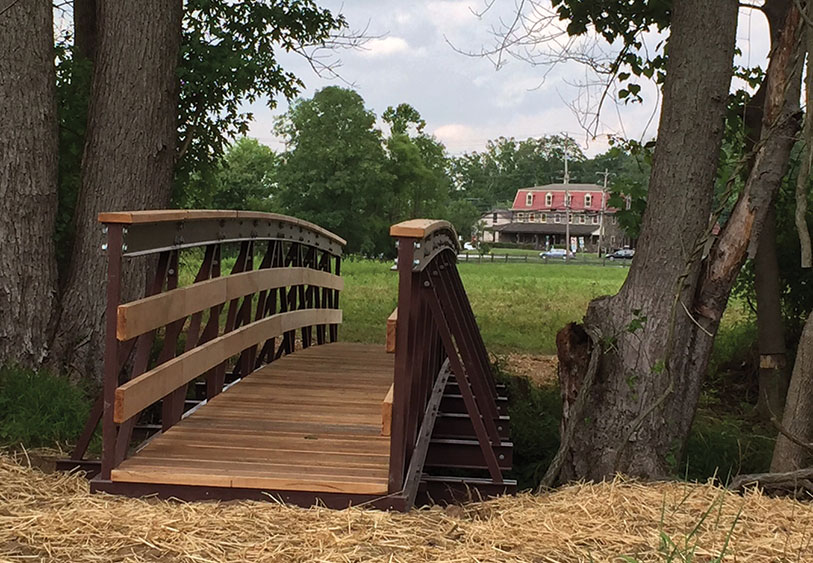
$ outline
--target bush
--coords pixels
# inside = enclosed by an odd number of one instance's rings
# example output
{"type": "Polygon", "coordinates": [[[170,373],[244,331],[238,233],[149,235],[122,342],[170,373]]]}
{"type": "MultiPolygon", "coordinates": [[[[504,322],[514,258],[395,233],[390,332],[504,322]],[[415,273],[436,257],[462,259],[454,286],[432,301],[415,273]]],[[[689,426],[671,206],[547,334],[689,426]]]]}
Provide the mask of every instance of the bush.
{"type": "Polygon", "coordinates": [[[84,391],[71,383],[65,378],[56,376],[46,371],[34,371],[13,366],[0,367],[0,444],[9,446],[22,445],[26,447],[40,447],[75,441],[80,433],[89,413],[89,401],[84,391]]]}
{"type": "Polygon", "coordinates": [[[740,474],[765,472],[769,470],[775,441],[773,430],[757,423],[750,423],[744,413],[720,413],[721,407],[711,409],[707,406],[698,410],[689,436],[682,468],[676,468],[679,477],[684,477],[690,481],[705,481],[714,476],[723,484],[727,484],[733,476],[740,474]]]}

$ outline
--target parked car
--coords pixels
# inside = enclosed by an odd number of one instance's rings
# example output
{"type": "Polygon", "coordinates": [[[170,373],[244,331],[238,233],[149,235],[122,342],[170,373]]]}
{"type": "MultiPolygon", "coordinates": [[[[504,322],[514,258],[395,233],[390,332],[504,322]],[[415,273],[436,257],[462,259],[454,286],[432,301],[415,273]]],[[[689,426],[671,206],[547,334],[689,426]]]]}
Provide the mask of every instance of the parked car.
{"type": "MultiPolygon", "coordinates": [[[[542,252],[539,254],[540,258],[546,259],[557,258],[565,259],[566,251],[567,250],[563,249],[552,248],[547,251],[542,252]]],[[[574,259],[572,251],[568,255],[569,259],[574,259]]]]}
{"type": "Polygon", "coordinates": [[[625,249],[616,250],[616,251],[608,255],[607,257],[610,261],[620,259],[622,260],[627,259],[625,260],[630,260],[634,257],[635,251],[634,249],[625,248],[625,249]]]}

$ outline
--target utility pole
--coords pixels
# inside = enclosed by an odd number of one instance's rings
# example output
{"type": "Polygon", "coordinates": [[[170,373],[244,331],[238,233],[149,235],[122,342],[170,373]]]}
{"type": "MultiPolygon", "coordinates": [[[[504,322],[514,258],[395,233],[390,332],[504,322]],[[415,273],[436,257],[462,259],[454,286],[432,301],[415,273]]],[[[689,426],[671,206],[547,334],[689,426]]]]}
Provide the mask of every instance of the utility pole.
{"type": "Polygon", "coordinates": [[[609,173],[607,169],[605,168],[604,172],[596,173],[600,176],[603,176],[603,185],[600,212],[600,220],[598,250],[599,257],[601,257],[603,240],[604,238],[604,212],[606,205],[606,197],[609,173]]]}
{"type": "Polygon", "coordinates": [[[566,223],[565,246],[565,254],[564,258],[566,263],[569,259],[570,247],[570,208],[569,183],[568,158],[568,144],[565,144],[564,159],[564,175],[563,180],[565,187],[565,217],[566,223]]]}

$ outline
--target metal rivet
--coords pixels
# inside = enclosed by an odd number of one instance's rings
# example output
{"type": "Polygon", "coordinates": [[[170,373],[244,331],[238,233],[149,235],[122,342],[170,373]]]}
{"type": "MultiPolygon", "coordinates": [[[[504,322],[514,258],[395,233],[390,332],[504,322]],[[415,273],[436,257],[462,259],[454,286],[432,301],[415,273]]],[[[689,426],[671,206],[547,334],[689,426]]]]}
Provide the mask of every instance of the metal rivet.
{"type": "Polygon", "coordinates": [[[102,229],[102,233],[105,234],[107,234],[109,229],[107,225],[103,225],[102,229]]]}
{"type": "Polygon", "coordinates": [[[425,282],[424,280],[424,287],[430,287],[430,283],[427,279],[425,282]]]}
{"type": "Polygon", "coordinates": [[[128,246],[127,245],[126,243],[122,245],[122,249],[123,251],[127,251],[128,246]]]}
{"type": "Polygon", "coordinates": [[[502,454],[499,455],[499,460],[504,460],[505,458],[506,457],[502,454]]]}
{"type": "Polygon", "coordinates": [[[102,250],[105,251],[108,249],[108,245],[107,243],[103,243],[102,246],[102,250]]]}

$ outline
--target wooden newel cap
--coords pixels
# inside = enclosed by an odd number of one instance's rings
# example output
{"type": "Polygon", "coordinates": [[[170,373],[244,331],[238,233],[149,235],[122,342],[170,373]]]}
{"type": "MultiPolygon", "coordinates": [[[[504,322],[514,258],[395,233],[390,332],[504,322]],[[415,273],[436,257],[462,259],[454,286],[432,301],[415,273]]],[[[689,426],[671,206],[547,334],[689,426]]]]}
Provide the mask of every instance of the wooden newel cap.
{"type": "Polygon", "coordinates": [[[413,219],[390,226],[390,235],[394,237],[419,238],[424,238],[435,231],[445,229],[451,231],[454,235],[454,240],[457,241],[457,234],[452,224],[447,221],[431,219],[413,219]]]}

